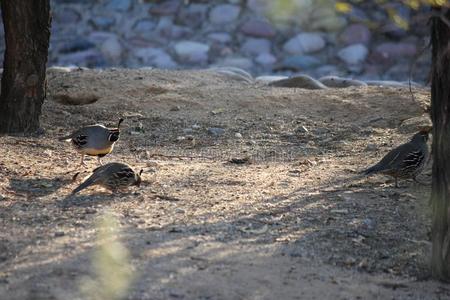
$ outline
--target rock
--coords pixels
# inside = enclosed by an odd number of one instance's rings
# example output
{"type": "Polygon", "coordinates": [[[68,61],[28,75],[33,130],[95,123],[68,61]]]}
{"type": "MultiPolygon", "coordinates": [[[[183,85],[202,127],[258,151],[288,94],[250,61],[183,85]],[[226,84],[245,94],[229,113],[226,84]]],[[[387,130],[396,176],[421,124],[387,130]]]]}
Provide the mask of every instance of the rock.
{"type": "Polygon", "coordinates": [[[153,5],[149,10],[150,13],[156,15],[174,15],[178,10],[181,4],[181,1],[177,0],[166,0],[153,5]]]}
{"type": "Polygon", "coordinates": [[[265,76],[260,76],[255,79],[255,81],[259,83],[268,84],[272,82],[277,81],[283,80],[289,78],[286,76],[282,76],[269,75],[265,76]]]}
{"type": "Polygon", "coordinates": [[[112,10],[122,12],[128,11],[131,7],[132,3],[131,0],[109,0],[111,1],[107,1],[106,8],[108,10],[112,10]]]}
{"type": "Polygon", "coordinates": [[[244,54],[257,55],[264,53],[270,53],[271,51],[271,43],[270,41],[266,39],[254,38],[250,38],[244,42],[241,48],[241,50],[244,54]]]}
{"type": "Polygon", "coordinates": [[[118,64],[120,61],[122,56],[123,48],[120,42],[117,37],[112,37],[103,42],[100,49],[103,54],[107,59],[111,60],[114,64],[118,64]]]}
{"type": "Polygon", "coordinates": [[[407,57],[411,57],[415,55],[417,51],[417,48],[415,44],[409,43],[393,43],[387,42],[389,43],[383,43],[377,46],[374,51],[375,55],[377,55],[383,58],[384,59],[394,59],[407,57]]]}
{"type": "Polygon", "coordinates": [[[231,42],[232,38],[230,34],[225,32],[215,32],[217,33],[212,33],[208,34],[208,38],[216,42],[224,44],[227,43],[231,42]]]}
{"type": "Polygon", "coordinates": [[[350,65],[354,65],[362,63],[366,59],[368,52],[367,47],[362,44],[356,44],[354,45],[348,46],[340,50],[337,55],[342,60],[346,63],[350,65]]]}
{"type": "MultiPolygon", "coordinates": [[[[314,9],[312,13],[309,17],[307,23],[303,25],[311,30],[315,30],[329,32],[334,32],[339,31],[347,25],[347,21],[345,17],[341,17],[336,13],[334,5],[316,5],[316,9],[314,9]]],[[[311,3],[315,2],[309,1],[311,3]]]]}
{"type": "Polygon", "coordinates": [[[283,49],[286,52],[290,54],[299,54],[310,53],[315,52],[321,50],[325,47],[325,41],[320,34],[314,33],[301,33],[296,36],[292,38],[284,44],[283,49]]]}
{"type": "Polygon", "coordinates": [[[362,44],[366,45],[370,42],[371,38],[371,33],[369,29],[363,24],[353,24],[349,26],[341,33],[341,34],[339,38],[345,45],[358,44],[362,44]]]}
{"type": "Polygon", "coordinates": [[[189,3],[189,5],[185,6],[178,12],[177,17],[177,24],[185,25],[193,29],[199,28],[206,22],[205,18],[207,13],[208,7],[206,4],[189,3]]]}
{"type": "Polygon", "coordinates": [[[59,50],[59,52],[64,54],[68,53],[84,51],[95,47],[95,44],[94,44],[88,40],[83,38],[79,38],[77,39],[71,40],[65,43],[59,50]]]}
{"type": "Polygon", "coordinates": [[[53,22],[56,22],[64,24],[72,23],[76,23],[80,21],[81,17],[80,13],[76,10],[71,8],[67,8],[62,9],[58,9],[53,12],[53,22]]]}
{"type": "Polygon", "coordinates": [[[320,83],[321,82],[328,87],[340,88],[344,88],[354,86],[368,86],[365,82],[348,78],[344,78],[336,76],[324,76],[319,79],[320,83]]]}
{"type": "Polygon", "coordinates": [[[242,139],[243,137],[241,133],[237,132],[236,134],[235,132],[235,137],[239,139],[242,139]]]}
{"type": "Polygon", "coordinates": [[[226,131],[222,128],[215,127],[211,127],[207,129],[209,134],[210,134],[217,137],[218,136],[220,136],[224,134],[225,132],[226,131]]]}
{"type": "Polygon", "coordinates": [[[242,32],[247,35],[258,37],[269,38],[275,36],[276,32],[272,25],[268,22],[264,20],[252,19],[251,19],[247,21],[241,26],[241,32],[242,32]]]}
{"type": "Polygon", "coordinates": [[[307,75],[301,74],[303,75],[299,75],[285,79],[280,80],[269,83],[269,86],[278,87],[296,88],[313,89],[326,89],[328,88],[319,81],[307,75]]]}
{"type": "Polygon", "coordinates": [[[180,59],[190,63],[205,63],[208,59],[209,45],[197,42],[191,41],[181,41],[176,43],[174,48],[176,53],[180,59]]]}
{"type": "Polygon", "coordinates": [[[228,57],[226,58],[217,64],[220,66],[235,67],[240,68],[245,70],[249,70],[253,67],[253,63],[250,59],[242,57],[228,57]]]}
{"type": "Polygon", "coordinates": [[[107,30],[114,26],[115,22],[115,18],[111,16],[94,16],[96,17],[92,17],[89,22],[96,30],[107,30]]]}
{"type": "Polygon", "coordinates": [[[133,32],[144,33],[149,33],[153,30],[155,29],[156,25],[150,18],[143,18],[145,19],[140,19],[136,21],[132,28],[133,28],[133,32]]]}
{"type": "Polygon", "coordinates": [[[226,4],[220,4],[222,5],[218,5],[211,9],[209,16],[210,22],[214,24],[218,24],[218,25],[231,23],[235,21],[238,17],[240,13],[240,7],[236,5],[226,4]]]}
{"type": "Polygon", "coordinates": [[[407,134],[411,134],[415,133],[422,128],[428,126],[432,126],[432,123],[429,116],[427,115],[422,115],[422,116],[410,118],[405,120],[400,124],[399,128],[399,132],[402,133],[407,134]]]}
{"type": "Polygon", "coordinates": [[[298,56],[294,56],[286,57],[281,64],[282,68],[293,70],[305,70],[313,68],[319,66],[321,63],[321,61],[315,57],[306,55],[296,55],[298,56]]]}
{"type": "Polygon", "coordinates": [[[137,58],[141,60],[141,63],[154,66],[158,68],[167,69],[172,69],[177,67],[177,63],[173,61],[172,57],[168,54],[162,49],[156,48],[134,48],[134,54],[137,58]]]}
{"type": "Polygon", "coordinates": [[[277,61],[276,57],[269,53],[260,53],[255,59],[255,61],[259,64],[264,66],[273,65],[277,61]]]}

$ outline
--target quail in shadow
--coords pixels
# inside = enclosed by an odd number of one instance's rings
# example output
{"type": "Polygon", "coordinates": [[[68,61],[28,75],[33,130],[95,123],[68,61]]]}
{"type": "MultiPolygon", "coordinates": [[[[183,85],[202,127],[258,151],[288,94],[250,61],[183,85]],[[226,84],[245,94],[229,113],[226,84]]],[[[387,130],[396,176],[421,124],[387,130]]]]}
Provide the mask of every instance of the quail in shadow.
{"type": "Polygon", "coordinates": [[[121,163],[113,162],[101,166],[93,170],[93,173],[82,183],[76,188],[72,192],[72,194],[78,193],[82,190],[94,185],[99,185],[108,189],[113,192],[117,192],[122,191],[129,187],[134,185],[139,187],[141,183],[141,175],[143,171],[142,169],[138,174],[129,166],[125,164],[121,163]]]}
{"type": "Polygon", "coordinates": [[[119,140],[120,134],[120,126],[123,121],[122,117],[118,123],[117,128],[108,128],[100,124],[92,125],[81,128],[69,135],[58,139],[62,141],[70,141],[77,152],[81,154],[81,165],[85,165],[84,160],[84,155],[97,156],[99,164],[102,165],[101,158],[112,152],[115,143],[119,140]]]}
{"type": "Polygon", "coordinates": [[[393,176],[395,180],[395,187],[398,187],[398,179],[407,179],[411,178],[417,182],[416,176],[420,174],[426,165],[429,157],[429,151],[427,143],[431,128],[424,128],[413,136],[410,141],[399,146],[389,152],[375,165],[363,171],[363,175],[382,174],[393,176]]]}

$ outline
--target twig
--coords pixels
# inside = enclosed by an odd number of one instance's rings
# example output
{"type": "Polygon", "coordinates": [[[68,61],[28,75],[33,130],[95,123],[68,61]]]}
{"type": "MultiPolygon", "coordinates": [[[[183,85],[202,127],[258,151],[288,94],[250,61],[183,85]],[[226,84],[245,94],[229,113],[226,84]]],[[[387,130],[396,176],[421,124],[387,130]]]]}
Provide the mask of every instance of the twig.
{"type": "Polygon", "coordinates": [[[163,200],[172,201],[174,202],[181,201],[181,199],[175,197],[163,195],[157,194],[158,195],[154,195],[158,198],[163,200]]]}

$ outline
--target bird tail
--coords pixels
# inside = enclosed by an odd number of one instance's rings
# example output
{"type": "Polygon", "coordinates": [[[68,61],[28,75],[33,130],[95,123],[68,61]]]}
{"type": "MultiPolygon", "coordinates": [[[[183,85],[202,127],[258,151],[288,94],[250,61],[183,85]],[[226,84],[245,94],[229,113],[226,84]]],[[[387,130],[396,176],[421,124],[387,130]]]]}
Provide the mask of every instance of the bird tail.
{"type": "Polygon", "coordinates": [[[366,176],[374,174],[380,171],[380,167],[377,165],[375,165],[361,172],[362,175],[366,175],[366,176]]]}
{"type": "Polygon", "coordinates": [[[93,176],[96,174],[93,174],[76,188],[72,191],[72,194],[75,194],[88,187],[94,184],[97,180],[97,176],[93,176]]]}

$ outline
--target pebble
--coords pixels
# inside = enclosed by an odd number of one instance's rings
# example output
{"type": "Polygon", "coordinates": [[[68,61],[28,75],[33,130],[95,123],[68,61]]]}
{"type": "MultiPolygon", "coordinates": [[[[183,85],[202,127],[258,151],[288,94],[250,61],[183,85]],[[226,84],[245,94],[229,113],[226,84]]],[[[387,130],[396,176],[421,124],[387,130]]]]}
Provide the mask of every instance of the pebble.
{"type": "Polygon", "coordinates": [[[348,46],[342,49],[338,52],[338,57],[346,63],[350,65],[353,65],[362,63],[366,58],[368,54],[368,50],[366,46],[362,44],[357,44],[349,46],[348,46]]]}
{"type": "Polygon", "coordinates": [[[209,19],[211,23],[220,25],[224,24],[228,24],[236,20],[238,17],[240,13],[240,7],[236,5],[225,4],[221,4],[216,6],[211,10],[209,15],[209,19]]]}
{"type": "Polygon", "coordinates": [[[224,134],[225,132],[226,131],[222,128],[215,127],[211,127],[207,129],[209,134],[213,135],[214,136],[220,136],[224,134]]]}
{"type": "Polygon", "coordinates": [[[241,133],[237,132],[236,134],[235,132],[235,137],[239,139],[242,139],[243,137],[241,133]]]}
{"type": "Polygon", "coordinates": [[[251,20],[246,21],[241,27],[241,31],[245,34],[250,36],[259,37],[269,38],[274,37],[276,33],[274,27],[268,22],[264,20],[251,19],[251,20]]]}
{"type": "Polygon", "coordinates": [[[320,34],[314,33],[300,33],[285,43],[283,47],[284,51],[290,54],[302,54],[315,52],[321,50],[325,47],[325,41],[320,34]]]}
{"type": "Polygon", "coordinates": [[[206,62],[208,58],[209,45],[202,43],[191,41],[183,41],[176,43],[174,49],[176,53],[181,59],[191,63],[199,63],[206,62]]]}
{"type": "Polygon", "coordinates": [[[256,55],[254,56],[264,53],[270,53],[271,51],[271,43],[270,41],[266,39],[256,38],[251,38],[246,40],[243,44],[241,48],[242,53],[250,55],[256,55]]]}

